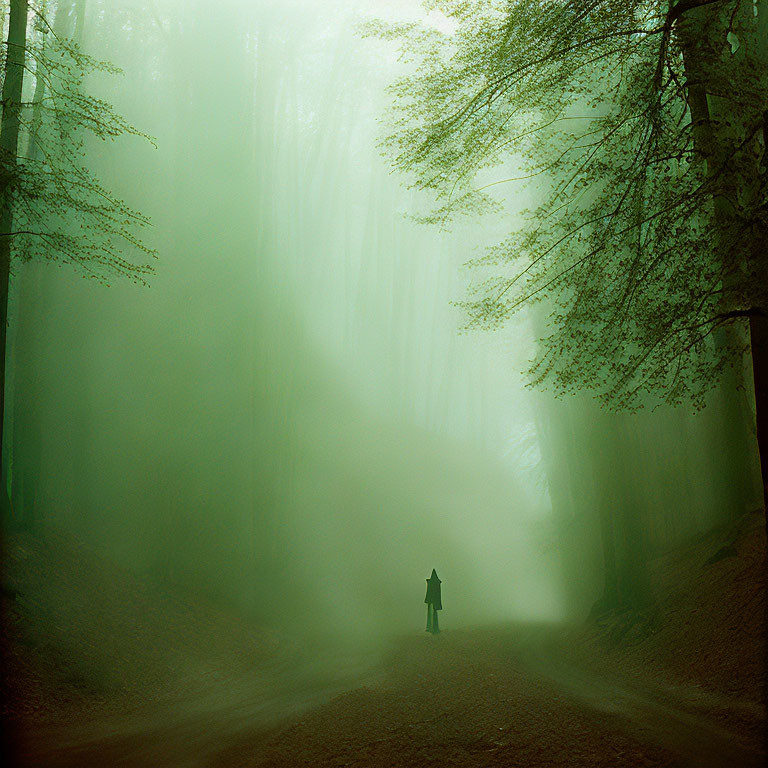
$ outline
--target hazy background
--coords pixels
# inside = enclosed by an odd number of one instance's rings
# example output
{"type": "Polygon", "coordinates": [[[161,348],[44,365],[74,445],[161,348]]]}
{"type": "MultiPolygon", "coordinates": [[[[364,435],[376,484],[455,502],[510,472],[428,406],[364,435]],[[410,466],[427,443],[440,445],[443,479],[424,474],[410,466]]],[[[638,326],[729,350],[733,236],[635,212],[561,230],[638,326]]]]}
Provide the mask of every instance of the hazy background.
{"type": "Polygon", "coordinates": [[[395,47],[360,37],[355,25],[373,14],[405,19],[423,16],[414,2],[299,0],[88,0],[82,47],[123,67],[123,77],[95,77],[88,85],[157,141],[157,149],[134,139],[91,147],[93,165],[110,188],[154,219],[148,239],[161,253],[149,289],[119,282],[107,287],[52,265],[25,265],[14,279],[13,385],[33,407],[16,398],[13,417],[22,444],[14,451],[13,476],[35,471],[40,479],[26,500],[40,524],[68,528],[120,563],[288,626],[349,631],[421,630],[425,579],[435,566],[443,582],[443,627],[513,618],[553,620],[584,615],[601,591],[599,515],[622,506],[643,529],[643,547],[651,553],[719,522],[728,507],[758,506],[757,484],[734,476],[718,448],[718,398],[700,415],[661,409],[636,416],[610,416],[584,397],[562,401],[526,389],[522,371],[533,354],[544,308],[496,334],[459,334],[463,317],[449,302],[461,299],[471,276],[463,266],[484,245],[496,242],[524,201],[502,187],[507,214],[465,221],[447,230],[416,224],[405,216],[429,205],[402,187],[375,146],[389,98],[384,89],[399,69],[395,47]]]}

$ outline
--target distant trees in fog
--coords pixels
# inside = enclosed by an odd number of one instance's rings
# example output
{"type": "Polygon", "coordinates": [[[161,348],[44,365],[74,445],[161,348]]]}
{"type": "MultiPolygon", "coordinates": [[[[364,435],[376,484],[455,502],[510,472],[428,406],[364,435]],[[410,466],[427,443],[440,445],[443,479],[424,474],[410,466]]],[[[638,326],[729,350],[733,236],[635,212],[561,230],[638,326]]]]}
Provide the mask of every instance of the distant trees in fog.
{"type": "MultiPolygon", "coordinates": [[[[2,70],[2,120],[0,135],[0,382],[5,383],[9,284],[20,276],[21,265],[31,261],[58,262],[76,267],[85,276],[106,282],[114,275],[144,283],[151,273],[155,252],[139,238],[137,231],[149,224],[147,219],[105,188],[88,168],[88,139],[108,141],[127,135],[149,138],[121,117],[107,102],[88,93],[84,81],[97,73],[118,74],[119,70],[107,62],[95,60],[81,49],[86,0],[44,1],[10,0],[2,70]]],[[[8,467],[4,451],[2,500],[7,504],[8,467]]],[[[0,424],[4,424],[5,390],[0,384],[0,424]]],[[[20,429],[25,404],[17,402],[20,429]]],[[[34,429],[29,424],[27,437],[33,443],[34,429]]]]}
{"type": "MultiPolygon", "coordinates": [[[[472,262],[481,278],[463,303],[470,327],[497,328],[519,309],[537,304],[542,338],[530,372],[534,384],[548,384],[561,395],[588,390],[612,409],[637,409],[653,401],[702,407],[720,381],[715,432],[732,493],[719,501],[732,511],[740,511],[754,499],[755,413],[764,487],[768,465],[768,296],[768,172],[765,153],[768,130],[768,6],[765,0],[636,0],[437,1],[429,4],[449,19],[443,29],[415,24],[371,24],[368,33],[402,42],[402,55],[413,62],[412,72],[393,84],[394,108],[386,147],[395,165],[417,188],[433,192],[438,203],[428,221],[440,222],[500,205],[494,194],[522,181],[535,204],[502,242],[472,262]],[[515,166],[508,179],[490,171],[515,166]],[[745,394],[754,386],[754,402],[745,394]]],[[[592,481],[595,503],[613,506],[600,512],[607,605],[642,601],[642,527],[631,508],[635,494],[608,492],[605,472],[596,471],[592,481]]],[[[582,448],[620,456],[627,442],[597,439],[585,421],[582,448]]],[[[626,488],[633,466],[612,466],[626,488]]]]}

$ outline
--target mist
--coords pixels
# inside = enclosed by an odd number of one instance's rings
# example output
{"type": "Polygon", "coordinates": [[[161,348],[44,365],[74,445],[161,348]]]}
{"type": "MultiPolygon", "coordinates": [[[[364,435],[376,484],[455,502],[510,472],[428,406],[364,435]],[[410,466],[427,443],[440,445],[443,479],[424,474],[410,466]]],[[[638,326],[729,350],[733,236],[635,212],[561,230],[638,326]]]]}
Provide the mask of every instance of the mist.
{"type": "MultiPolygon", "coordinates": [[[[84,6],[62,0],[47,9],[79,19],[80,48],[123,71],[90,73],[83,85],[149,138],[86,139],[86,164],[107,190],[152,220],[140,236],[158,255],[145,285],[45,260],[13,262],[9,294],[4,447],[13,515],[7,529],[40,538],[61,536],[157,589],[210,602],[222,610],[313,647],[381,650],[394,639],[424,632],[424,582],[434,567],[442,581],[441,628],[446,636],[488,626],[578,627],[617,596],[647,617],[655,563],[762,506],[762,482],[754,441],[755,397],[746,362],[699,404],[674,406],[647,398],[647,408],[619,414],[603,407],[588,390],[570,395],[531,385],[528,370],[558,307],[548,299],[522,309],[496,331],[469,328],[462,302],[482,276],[468,264],[505,236],[526,208],[536,208],[554,184],[545,176],[515,193],[499,181],[519,173],[523,157],[514,154],[478,175],[497,208],[435,224],[422,223],[434,199],[395,170],[381,143],[389,128],[393,81],[414,67],[395,42],[365,33],[369,21],[415,22],[451,36],[456,21],[410,2],[293,0],[87,0],[84,6]]],[[[28,595],[44,602],[50,582],[28,595]]],[[[26,78],[23,93],[32,101],[34,77],[26,78]]]]}
{"type": "Polygon", "coordinates": [[[91,85],[157,142],[157,149],[137,140],[97,149],[96,166],[115,191],[153,219],[149,235],[161,256],[149,288],[113,283],[108,287],[47,265],[24,264],[17,343],[27,357],[16,376],[33,388],[40,469],[34,516],[75,532],[123,563],[269,617],[340,632],[402,629],[419,623],[423,605],[419,585],[433,567],[446,572],[453,622],[520,616],[554,619],[563,614],[554,558],[543,540],[549,506],[540,469],[531,398],[514,366],[525,357],[533,337],[524,325],[514,339],[459,336],[462,317],[449,303],[461,295],[462,263],[476,246],[473,228],[443,234],[408,220],[412,197],[392,177],[376,146],[391,51],[356,35],[355,24],[378,8],[349,4],[321,14],[313,4],[226,3],[212,16],[201,6],[164,4],[154,14],[129,1],[89,15],[83,45],[126,72],[91,85]]]}

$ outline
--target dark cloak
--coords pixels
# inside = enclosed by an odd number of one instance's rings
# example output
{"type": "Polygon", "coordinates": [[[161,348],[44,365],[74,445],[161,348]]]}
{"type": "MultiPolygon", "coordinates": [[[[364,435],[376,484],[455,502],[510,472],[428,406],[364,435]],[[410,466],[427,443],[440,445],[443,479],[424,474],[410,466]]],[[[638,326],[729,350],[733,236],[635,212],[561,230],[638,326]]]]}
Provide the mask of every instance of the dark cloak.
{"type": "Polygon", "coordinates": [[[435,610],[442,610],[441,595],[441,581],[438,577],[435,569],[433,569],[431,577],[426,580],[427,584],[427,590],[425,600],[424,602],[432,605],[435,610]]]}

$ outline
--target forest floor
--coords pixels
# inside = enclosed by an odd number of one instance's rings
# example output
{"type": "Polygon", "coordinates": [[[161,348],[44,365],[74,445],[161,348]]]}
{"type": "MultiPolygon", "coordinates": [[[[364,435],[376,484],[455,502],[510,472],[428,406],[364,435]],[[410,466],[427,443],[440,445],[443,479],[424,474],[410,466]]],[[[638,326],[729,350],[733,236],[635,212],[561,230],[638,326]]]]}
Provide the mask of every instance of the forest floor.
{"type": "Polygon", "coordinates": [[[357,766],[361,768],[518,766],[596,768],[644,767],[746,768],[764,765],[765,614],[765,542],[763,514],[754,513],[652,561],[654,609],[643,615],[616,616],[581,626],[510,625],[446,631],[435,637],[422,632],[392,640],[385,655],[342,647],[319,652],[311,644],[254,626],[201,599],[172,594],[115,567],[63,535],[14,535],[5,544],[3,591],[3,724],[11,765],[51,768],[125,767],[289,768],[293,766],[357,766]],[[125,627],[126,611],[132,616],[129,633],[125,627]]]}

